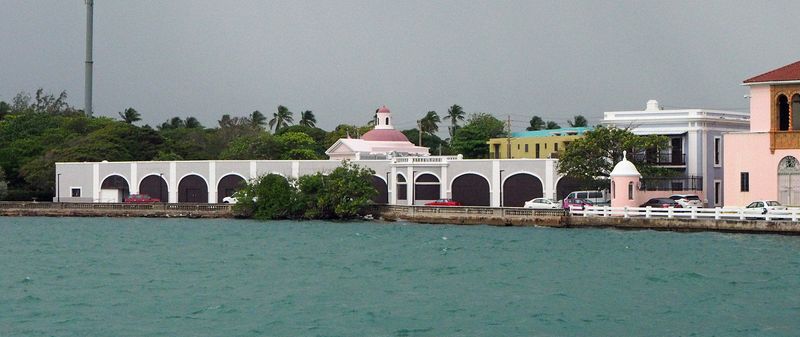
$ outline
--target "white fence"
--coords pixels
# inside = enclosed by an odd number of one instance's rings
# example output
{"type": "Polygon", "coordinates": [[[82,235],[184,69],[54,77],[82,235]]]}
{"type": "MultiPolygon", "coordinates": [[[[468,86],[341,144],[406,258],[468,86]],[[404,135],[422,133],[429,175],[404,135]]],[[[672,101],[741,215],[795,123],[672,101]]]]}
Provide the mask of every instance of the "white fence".
{"type": "Polygon", "coordinates": [[[722,219],[735,220],[767,220],[790,221],[796,222],[800,217],[800,208],[794,208],[786,210],[776,210],[763,213],[763,209],[759,208],[723,208],[719,207],[713,208],[675,208],[629,207],[587,206],[584,210],[579,207],[573,207],[570,211],[571,215],[588,217],[593,216],[600,216],[604,217],[615,216],[619,216],[627,218],[673,218],[696,219],[714,219],[718,220],[722,219]]]}

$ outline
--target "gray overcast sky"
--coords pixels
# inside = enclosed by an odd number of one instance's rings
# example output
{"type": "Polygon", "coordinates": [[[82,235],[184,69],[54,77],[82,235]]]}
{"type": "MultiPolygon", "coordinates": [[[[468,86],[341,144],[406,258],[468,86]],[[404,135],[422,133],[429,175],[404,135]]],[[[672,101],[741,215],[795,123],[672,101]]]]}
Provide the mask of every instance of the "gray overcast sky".
{"type": "MultiPolygon", "coordinates": [[[[741,80],[800,59],[797,26],[800,1],[268,1],[149,1],[95,0],[94,25],[94,114],[113,117],[129,105],[139,110],[145,123],[158,124],[173,116],[194,116],[211,128],[223,113],[241,117],[257,109],[270,117],[280,103],[298,115],[302,110],[313,110],[321,127],[328,130],[341,123],[362,125],[371,118],[375,108],[385,103],[392,109],[398,129],[410,128],[429,109],[444,115],[451,104],[459,104],[468,112],[490,112],[502,119],[511,114],[515,131],[524,128],[533,114],[564,125],[573,115],[582,114],[594,123],[602,118],[602,111],[643,109],[648,99],[657,99],[665,107],[698,107],[746,111],[748,106],[741,80]]],[[[70,104],[83,108],[85,9],[83,0],[0,0],[0,100],[10,101],[16,93],[42,87],[53,93],[67,90],[70,104]]]]}

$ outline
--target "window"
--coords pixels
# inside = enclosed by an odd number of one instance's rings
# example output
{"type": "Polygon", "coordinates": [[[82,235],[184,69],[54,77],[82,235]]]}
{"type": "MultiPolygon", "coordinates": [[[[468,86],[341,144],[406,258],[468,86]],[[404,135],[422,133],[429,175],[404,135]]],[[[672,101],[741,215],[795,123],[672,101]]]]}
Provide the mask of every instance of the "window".
{"type": "Polygon", "coordinates": [[[76,198],[81,197],[81,188],[79,187],[71,187],[71,197],[75,197],[76,198]]]}
{"type": "Polygon", "coordinates": [[[554,150],[557,152],[559,149],[558,143],[554,143],[554,150]]]}
{"type": "Polygon", "coordinates": [[[612,179],[611,186],[611,198],[613,199],[615,195],[615,183],[612,179]]]}
{"type": "Polygon", "coordinates": [[[538,144],[535,144],[535,158],[540,158],[540,144],[536,143],[538,144]]]}
{"type": "Polygon", "coordinates": [[[721,145],[721,138],[719,137],[715,137],[714,140],[714,166],[717,167],[721,166],[721,150],[722,152],[721,145]]]}
{"type": "Polygon", "coordinates": [[[722,203],[721,202],[722,197],[721,194],[721,181],[715,179],[714,184],[714,205],[719,207],[722,203]]]}
{"type": "Polygon", "coordinates": [[[529,145],[527,144],[525,144],[524,148],[524,152],[527,152],[525,153],[529,152],[529,145]]]}
{"type": "Polygon", "coordinates": [[[386,117],[385,120],[385,124],[388,125],[389,125],[389,117],[386,117]]]}
{"type": "Polygon", "coordinates": [[[520,144],[517,144],[517,148],[519,151],[520,147],[520,144]]]}
{"type": "Polygon", "coordinates": [[[749,172],[741,172],[740,177],[740,191],[743,192],[749,192],[749,172]]]}
{"type": "Polygon", "coordinates": [[[628,187],[628,200],[633,200],[634,198],[634,186],[633,182],[629,182],[628,187]]]}

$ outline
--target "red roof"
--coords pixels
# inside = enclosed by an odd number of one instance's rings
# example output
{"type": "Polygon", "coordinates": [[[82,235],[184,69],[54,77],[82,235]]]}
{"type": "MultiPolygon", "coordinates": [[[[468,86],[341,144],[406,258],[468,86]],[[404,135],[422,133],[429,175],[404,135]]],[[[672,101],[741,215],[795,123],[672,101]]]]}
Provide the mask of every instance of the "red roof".
{"type": "Polygon", "coordinates": [[[360,139],[371,141],[408,141],[407,137],[401,132],[397,130],[391,129],[374,129],[364,134],[360,139]]]}
{"type": "Polygon", "coordinates": [[[748,79],[743,82],[745,83],[773,82],[782,81],[791,81],[800,80],[800,61],[778,68],[757,76],[748,79]]]}
{"type": "Polygon", "coordinates": [[[382,107],[377,110],[377,112],[382,113],[389,113],[390,111],[384,104],[382,107]]]}

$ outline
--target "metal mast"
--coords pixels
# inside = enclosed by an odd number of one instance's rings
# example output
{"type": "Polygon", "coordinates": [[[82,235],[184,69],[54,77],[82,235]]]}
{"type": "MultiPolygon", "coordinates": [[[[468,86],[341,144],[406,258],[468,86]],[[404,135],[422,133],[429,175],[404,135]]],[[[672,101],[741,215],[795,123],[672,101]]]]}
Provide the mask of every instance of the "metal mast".
{"type": "Polygon", "coordinates": [[[85,114],[90,117],[92,116],[92,79],[93,63],[92,56],[93,24],[93,4],[94,0],[85,0],[87,8],[86,27],[86,50],[85,73],[85,114]]]}

